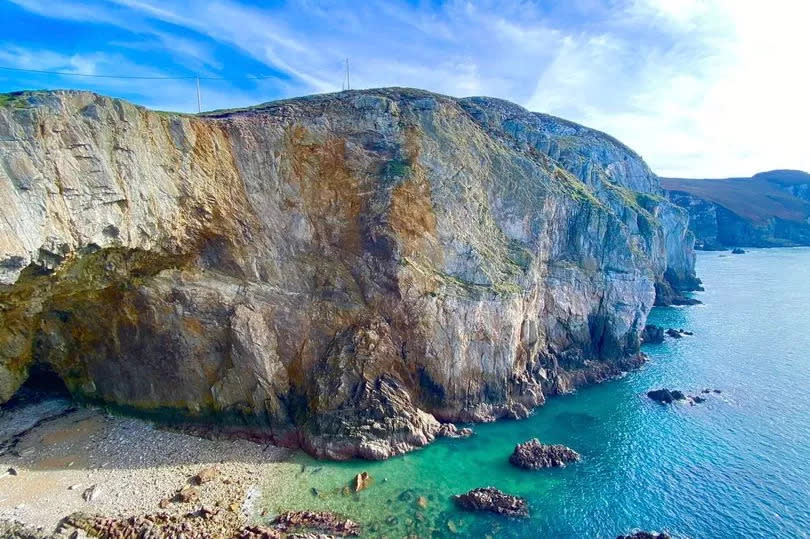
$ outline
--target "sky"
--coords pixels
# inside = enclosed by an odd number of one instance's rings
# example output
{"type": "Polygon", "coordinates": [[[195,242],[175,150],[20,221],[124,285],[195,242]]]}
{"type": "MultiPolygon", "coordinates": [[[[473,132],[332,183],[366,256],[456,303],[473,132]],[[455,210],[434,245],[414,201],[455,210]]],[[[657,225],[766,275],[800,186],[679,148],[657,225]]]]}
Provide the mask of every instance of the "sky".
{"type": "Polygon", "coordinates": [[[533,111],[550,113],[610,133],[640,153],[658,175],[680,177],[733,177],[776,168],[810,169],[808,145],[810,82],[807,34],[810,3],[803,0],[685,0],[445,1],[318,1],[263,2],[241,0],[0,0],[0,67],[130,77],[186,77],[174,79],[118,79],[30,73],[0,69],[0,92],[47,88],[80,88],[116,96],[156,109],[197,112],[196,80],[199,76],[203,110],[243,106],[288,97],[341,90],[348,57],[352,89],[408,85],[454,96],[486,95],[509,99],[533,111]]]}

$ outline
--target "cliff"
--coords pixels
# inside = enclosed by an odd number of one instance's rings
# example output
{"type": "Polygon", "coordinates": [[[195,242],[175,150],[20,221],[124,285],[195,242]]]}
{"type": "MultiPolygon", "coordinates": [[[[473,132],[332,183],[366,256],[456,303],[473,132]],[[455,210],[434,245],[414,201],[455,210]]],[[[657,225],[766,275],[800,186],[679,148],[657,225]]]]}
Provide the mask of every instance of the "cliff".
{"type": "Polygon", "coordinates": [[[711,250],[738,246],[749,247],[768,247],[810,245],[810,174],[792,170],[776,170],[757,174],[750,178],[706,179],[685,179],[663,178],[661,182],[671,200],[688,211],[690,215],[690,228],[697,237],[697,248],[711,250]]]}
{"type": "Polygon", "coordinates": [[[136,412],[217,424],[306,449],[317,456],[382,458],[418,447],[454,430],[441,422],[524,417],[549,394],[564,392],[639,364],[639,335],[654,301],[665,302],[697,284],[686,213],[664,199],[656,178],[636,154],[605,134],[489,98],[456,99],[416,90],[391,88],[316,96],[197,116],[160,113],[92,93],[64,91],[6,95],[0,110],[0,284],[0,400],[7,400],[32,372],[55,372],[76,398],[116,405],[136,412]]]}

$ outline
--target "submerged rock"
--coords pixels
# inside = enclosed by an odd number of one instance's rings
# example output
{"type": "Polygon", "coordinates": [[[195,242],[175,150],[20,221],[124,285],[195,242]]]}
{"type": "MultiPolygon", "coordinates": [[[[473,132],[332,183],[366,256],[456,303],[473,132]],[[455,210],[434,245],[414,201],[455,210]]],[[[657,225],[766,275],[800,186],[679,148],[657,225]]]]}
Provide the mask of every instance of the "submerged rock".
{"type": "Polygon", "coordinates": [[[549,395],[606,379],[639,364],[639,333],[653,304],[670,304],[698,285],[686,212],[662,197],[658,179],[637,153],[604,133],[492,98],[457,99],[412,89],[390,88],[321,95],[196,116],[152,112],[117,99],[84,92],[60,91],[19,94],[13,107],[0,105],[0,132],[13,143],[0,148],[0,239],[0,401],[6,401],[23,384],[35,361],[51,370],[75,397],[145,411],[163,410],[180,419],[230,427],[229,432],[301,448],[318,457],[382,459],[421,447],[448,431],[439,421],[462,422],[526,416],[549,395]]]}
{"type": "Polygon", "coordinates": [[[518,467],[533,470],[552,467],[564,467],[566,464],[580,460],[580,455],[575,451],[563,445],[544,445],[536,438],[522,444],[518,444],[509,459],[510,463],[518,467]]]}
{"type": "Polygon", "coordinates": [[[647,393],[648,398],[663,404],[668,404],[678,400],[686,400],[685,394],[679,390],[671,390],[664,388],[662,389],[652,390],[647,393]]]}
{"type": "Polygon", "coordinates": [[[454,496],[453,499],[458,506],[463,509],[473,511],[487,511],[503,515],[517,517],[528,517],[529,514],[527,501],[520,497],[508,495],[493,487],[483,487],[474,489],[464,494],[454,496]]]}

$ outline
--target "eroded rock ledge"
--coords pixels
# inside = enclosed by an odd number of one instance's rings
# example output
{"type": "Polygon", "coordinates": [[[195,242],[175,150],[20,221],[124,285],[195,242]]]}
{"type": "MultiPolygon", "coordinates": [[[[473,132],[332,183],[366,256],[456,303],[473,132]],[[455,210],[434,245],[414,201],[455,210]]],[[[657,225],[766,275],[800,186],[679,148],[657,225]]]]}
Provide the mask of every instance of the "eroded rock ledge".
{"type": "Polygon", "coordinates": [[[74,396],[161,418],[206,423],[217,429],[263,437],[328,458],[382,458],[419,447],[450,431],[442,423],[524,417],[547,396],[610,377],[640,364],[639,336],[653,302],[671,302],[698,285],[685,212],[662,197],[657,178],[636,153],[603,133],[490,98],[454,99],[417,90],[392,88],[315,96],[199,116],[157,113],[117,100],[85,92],[18,93],[0,109],[0,197],[5,213],[0,225],[0,400],[7,400],[34,370],[54,372],[74,396]]]}

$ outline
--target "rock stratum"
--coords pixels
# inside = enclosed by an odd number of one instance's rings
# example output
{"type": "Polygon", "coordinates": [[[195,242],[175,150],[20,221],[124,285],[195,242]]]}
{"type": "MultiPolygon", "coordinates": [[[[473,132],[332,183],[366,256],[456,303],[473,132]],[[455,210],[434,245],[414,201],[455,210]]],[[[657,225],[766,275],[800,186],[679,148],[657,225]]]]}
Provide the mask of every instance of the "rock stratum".
{"type": "Polygon", "coordinates": [[[670,200],[686,209],[690,215],[690,228],[697,238],[696,247],[705,250],[724,250],[734,247],[780,247],[810,245],[810,174],[794,170],[775,170],[756,174],[750,178],[706,179],[684,179],[662,178],[661,182],[670,200]]]}
{"type": "Polygon", "coordinates": [[[491,98],[456,99],[416,90],[391,88],[315,96],[196,116],[161,113],[93,93],[65,91],[10,94],[0,101],[0,400],[8,400],[31,373],[54,372],[77,399],[116,405],[130,411],[211,424],[298,447],[322,458],[383,458],[419,447],[454,429],[442,422],[524,417],[547,396],[604,379],[641,363],[638,338],[653,303],[666,304],[697,285],[686,212],[664,198],[656,177],[637,154],[604,133],[491,98]]]}

